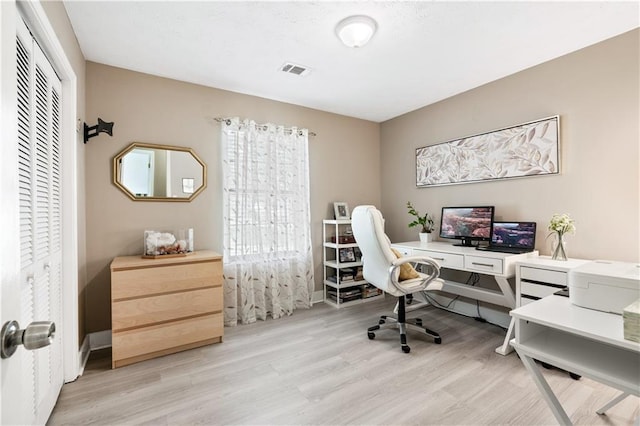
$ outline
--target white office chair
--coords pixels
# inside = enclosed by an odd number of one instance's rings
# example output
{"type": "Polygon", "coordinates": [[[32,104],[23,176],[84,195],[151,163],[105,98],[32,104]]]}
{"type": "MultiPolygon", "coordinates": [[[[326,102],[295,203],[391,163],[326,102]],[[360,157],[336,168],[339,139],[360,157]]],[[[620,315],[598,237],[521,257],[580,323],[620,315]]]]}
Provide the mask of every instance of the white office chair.
{"type": "Polygon", "coordinates": [[[403,352],[409,353],[411,348],[407,345],[406,334],[406,329],[411,329],[423,332],[433,338],[435,343],[440,344],[441,340],[440,334],[423,327],[421,319],[406,320],[405,296],[426,290],[442,290],[443,282],[439,277],[439,266],[436,261],[428,257],[414,256],[397,258],[391,248],[390,241],[384,232],[384,220],[380,211],[373,206],[364,205],[355,207],[352,213],[352,228],[354,236],[362,253],[363,271],[364,279],[378,288],[398,298],[397,311],[397,319],[382,315],[378,324],[368,329],[368,339],[375,339],[374,331],[387,328],[398,328],[400,332],[401,347],[403,352]],[[401,266],[410,263],[426,265],[429,275],[421,273],[414,274],[418,277],[400,281],[400,270],[401,266]]]}

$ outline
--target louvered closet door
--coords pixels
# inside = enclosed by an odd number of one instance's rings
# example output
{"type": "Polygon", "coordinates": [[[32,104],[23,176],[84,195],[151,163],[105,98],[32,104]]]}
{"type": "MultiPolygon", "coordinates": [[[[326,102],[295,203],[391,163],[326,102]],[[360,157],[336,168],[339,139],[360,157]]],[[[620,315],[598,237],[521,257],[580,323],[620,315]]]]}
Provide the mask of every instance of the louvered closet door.
{"type": "Polygon", "coordinates": [[[19,323],[24,327],[33,321],[54,321],[56,325],[56,334],[51,346],[33,351],[19,351],[25,358],[24,380],[29,382],[27,386],[27,403],[33,415],[33,423],[42,424],[47,420],[55,404],[63,382],[62,345],[62,315],[61,176],[61,146],[60,135],[61,105],[60,100],[61,84],[50,64],[31,36],[23,22],[19,19],[17,35],[19,182],[20,210],[21,314],[19,323]]]}

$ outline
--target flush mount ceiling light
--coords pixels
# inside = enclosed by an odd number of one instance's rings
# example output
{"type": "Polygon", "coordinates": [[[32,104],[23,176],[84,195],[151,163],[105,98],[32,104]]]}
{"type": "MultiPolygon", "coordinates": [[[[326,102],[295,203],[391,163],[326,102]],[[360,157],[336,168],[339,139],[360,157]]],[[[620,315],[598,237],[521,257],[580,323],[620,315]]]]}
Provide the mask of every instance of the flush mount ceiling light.
{"type": "Polygon", "coordinates": [[[369,41],[376,31],[376,22],[370,17],[362,15],[357,15],[348,17],[339,22],[336,28],[336,33],[338,37],[346,46],[355,48],[364,46],[369,41]]]}

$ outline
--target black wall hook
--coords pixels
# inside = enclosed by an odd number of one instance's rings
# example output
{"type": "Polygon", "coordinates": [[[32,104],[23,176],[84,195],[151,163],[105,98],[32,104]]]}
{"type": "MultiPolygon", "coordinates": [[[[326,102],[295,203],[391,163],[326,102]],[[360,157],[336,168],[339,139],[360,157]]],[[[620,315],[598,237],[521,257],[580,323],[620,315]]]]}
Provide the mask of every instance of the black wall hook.
{"type": "Polygon", "coordinates": [[[114,122],[106,122],[99,118],[98,119],[98,124],[90,127],[84,122],[84,143],[86,144],[90,138],[98,135],[99,133],[104,132],[111,136],[114,134],[112,133],[114,122]]]}

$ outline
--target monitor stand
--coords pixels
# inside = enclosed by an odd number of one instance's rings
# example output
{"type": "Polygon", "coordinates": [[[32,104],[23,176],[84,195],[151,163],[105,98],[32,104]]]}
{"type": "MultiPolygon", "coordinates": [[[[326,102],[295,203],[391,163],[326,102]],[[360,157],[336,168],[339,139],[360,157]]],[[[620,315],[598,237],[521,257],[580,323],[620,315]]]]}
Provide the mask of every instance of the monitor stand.
{"type": "Polygon", "coordinates": [[[469,238],[462,238],[460,243],[456,243],[452,245],[455,246],[470,247],[474,247],[480,244],[479,243],[478,241],[476,244],[473,244],[473,240],[469,238]]]}

